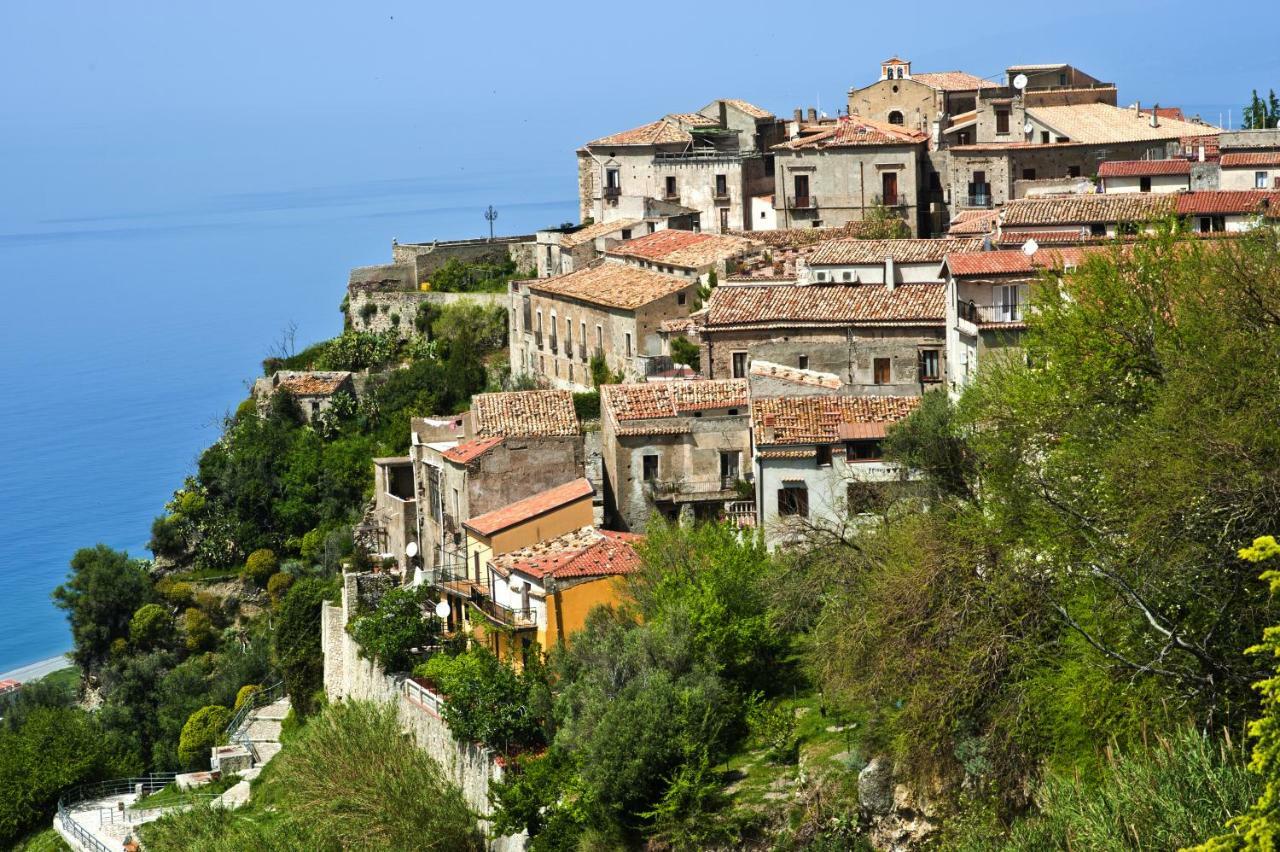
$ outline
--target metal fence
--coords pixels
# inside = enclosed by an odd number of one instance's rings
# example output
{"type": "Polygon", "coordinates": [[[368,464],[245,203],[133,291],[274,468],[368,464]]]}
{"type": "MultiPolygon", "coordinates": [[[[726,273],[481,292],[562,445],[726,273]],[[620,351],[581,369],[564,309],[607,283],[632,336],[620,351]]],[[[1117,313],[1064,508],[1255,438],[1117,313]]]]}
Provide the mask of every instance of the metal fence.
{"type": "MultiPolygon", "coordinates": [[[[168,772],[83,784],[72,788],[62,794],[57,802],[57,817],[61,828],[92,852],[117,852],[116,848],[107,846],[91,831],[75,819],[73,810],[77,805],[116,796],[136,794],[146,796],[159,791],[175,781],[176,773],[168,772]]],[[[99,824],[115,822],[115,808],[96,808],[99,824]]],[[[141,822],[145,820],[135,817],[135,821],[141,822]]]]}
{"type": "Polygon", "coordinates": [[[274,703],[285,695],[282,681],[252,693],[233,717],[224,732],[229,742],[240,745],[248,751],[256,763],[258,759],[258,754],[246,730],[242,730],[245,721],[255,709],[274,703]]]}

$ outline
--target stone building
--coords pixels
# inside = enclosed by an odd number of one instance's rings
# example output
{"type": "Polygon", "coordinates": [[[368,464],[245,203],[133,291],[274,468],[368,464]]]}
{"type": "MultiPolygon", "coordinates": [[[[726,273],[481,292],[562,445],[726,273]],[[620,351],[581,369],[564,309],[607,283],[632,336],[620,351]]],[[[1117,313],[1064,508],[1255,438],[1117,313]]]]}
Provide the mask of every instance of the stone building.
{"type": "Polygon", "coordinates": [[[625,218],[610,221],[562,228],[546,229],[537,232],[537,277],[544,278],[565,274],[581,269],[603,256],[606,251],[620,243],[642,234],[657,231],[660,220],[649,220],[625,218]]]}
{"type": "Polygon", "coordinates": [[[879,79],[867,86],[850,89],[848,93],[848,113],[926,134],[932,141],[932,147],[938,147],[941,140],[940,131],[953,117],[975,110],[977,93],[984,88],[996,88],[997,84],[962,71],[925,72],[913,74],[910,61],[894,57],[881,63],[879,79]]]}
{"type": "Polygon", "coordinates": [[[905,479],[907,474],[897,465],[883,461],[882,443],[889,427],[915,410],[921,398],[888,396],[872,397],[808,395],[804,396],[754,399],[751,417],[758,519],[770,547],[795,541],[814,529],[843,529],[874,508],[884,484],[905,479]]]}
{"type": "Polygon", "coordinates": [[[713,271],[721,280],[761,250],[761,244],[739,236],[682,231],[669,229],[642,236],[616,245],[607,252],[609,258],[628,265],[705,282],[713,271]]]}
{"type": "Polygon", "coordinates": [[[1280,190],[1218,190],[1183,193],[1176,196],[1174,211],[1190,231],[1203,234],[1223,232],[1228,233],[1238,233],[1252,229],[1265,219],[1274,223],[1280,219],[1280,190]]]}
{"type": "Polygon", "coordinates": [[[418,545],[418,520],[413,458],[409,456],[374,458],[374,485],[373,506],[357,529],[357,537],[363,539],[366,547],[380,558],[395,560],[397,573],[403,578],[411,577],[410,565],[411,553],[416,556],[418,545]]]}
{"type": "Polygon", "coordinates": [[[342,392],[354,399],[357,394],[352,372],[346,371],[276,371],[272,376],[259,378],[255,381],[252,393],[260,413],[265,411],[272,397],[279,391],[288,392],[297,403],[305,419],[310,422],[317,416],[331,408],[335,397],[342,392]]]}
{"type": "Polygon", "coordinates": [[[1156,193],[1123,193],[1063,196],[1022,199],[1009,202],[999,214],[999,240],[1002,244],[1019,245],[1032,237],[1040,242],[1068,240],[1082,241],[1088,238],[1113,237],[1153,227],[1154,221],[1173,215],[1176,196],[1156,193]]]}
{"type": "Polygon", "coordinates": [[[751,478],[748,462],[750,450],[749,425],[750,402],[747,382],[742,379],[723,379],[714,381],[680,380],[602,386],[601,393],[601,423],[605,478],[605,520],[611,527],[643,533],[650,515],[656,512],[674,521],[683,512],[702,518],[724,517],[729,503],[751,499],[741,491],[751,478]]]}
{"type": "Polygon", "coordinates": [[[753,361],[759,360],[837,375],[851,394],[894,396],[917,395],[943,382],[946,372],[944,349],[945,300],[943,284],[743,284],[718,287],[711,297],[701,330],[702,374],[708,378],[747,378],[753,361]]]}
{"type": "Polygon", "coordinates": [[[849,389],[836,374],[784,365],[758,359],[751,362],[748,378],[751,398],[760,398],[848,393],[849,389]]]}
{"type": "Polygon", "coordinates": [[[913,234],[920,233],[921,185],[919,180],[928,137],[924,132],[855,115],[828,122],[801,126],[795,138],[774,146],[775,202],[780,228],[837,226],[863,220],[872,209],[883,207],[904,220],[913,234]]]}
{"type": "Polygon", "coordinates": [[[1097,173],[1102,190],[1106,194],[1129,193],[1165,193],[1186,191],[1191,188],[1192,163],[1188,160],[1167,158],[1148,160],[1110,160],[1100,163],[1097,173]]]}
{"type": "Polygon", "coordinates": [[[1218,137],[1220,177],[1219,188],[1233,190],[1280,189],[1280,129],[1243,130],[1224,132],[1218,137]]]}
{"type": "Polygon", "coordinates": [[[715,232],[755,228],[750,216],[752,197],[772,191],[773,159],[769,147],[785,138],[784,124],[767,111],[741,100],[725,99],[712,102],[697,112],[669,114],[649,124],[593,140],[578,150],[580,216],[597,222],[662,215],[673,217],[670,227],[715,232]]]}
{"type": "Polygon", "coordinates": [[[898,284],[941,283],[939,268],[944,257],[950,252],[979,250],[982,246],[980,239],[943,238],[939,239],[844,239],[825,242],[803,258],[798,283],[843,283],[894,285],[898,284]]]}
{"type": "Polygon", "coordinates": [[[670,358],[662,354],[661,322],[686,317],[694,309],[699,280],[653,271],[608,259],[581,270],[553,278],[511,282],[510,352],[513,372],[527,374],[551,387],[585,392],[592,387],[590,361],[597,354],[603,357],[608,368],[628,381],[670,369],[670,358]]]}

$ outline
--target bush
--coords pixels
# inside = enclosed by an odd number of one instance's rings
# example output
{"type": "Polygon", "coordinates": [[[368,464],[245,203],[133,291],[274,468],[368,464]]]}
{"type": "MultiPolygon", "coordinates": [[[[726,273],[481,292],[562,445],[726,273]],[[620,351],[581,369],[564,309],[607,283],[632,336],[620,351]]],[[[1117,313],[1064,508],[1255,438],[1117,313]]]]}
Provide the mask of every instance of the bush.
{"type": "Polygon", "coordinates": [[[601,408],[599,390],[577,393],[573,393],[573,402],[576,416],[580,422],[599,419],[601,415],[601,408]]]}
{"type": "Polygon", "coordinates": [[[188,608],[183,616],[185,637],[184,642],[186,649],[191,652],[196,652],[210,650],[216,645],[217,637],[211,618],[202,610],[195,608],[188,608]]]}
{"type": "Polygon", "coordinates": [[[165,578],[155,584],[155,591],[169,604],[180,609],[184,609],[195,604],[195,589],[189,582],[175,581],[169,578],[165,578]]]}
{"type": "Polygon", "coordinates": [[[423,611],[430,590],[425,586],[416,588],[397,588],[387,592],[373,611],[360,614],[348,626],[349,632],[359,645],[362,655],[374,659],[388,672],[408,670],[412,665],[412,649],[431,645],[439,638],[440,620],[434,616],[425,616],[423,611]]]}
{"type": "Polygon", "coordinates": [[[145,650],[149,650],[165,643],[170,636],[174,627],[173,620],[168,610],[157,604],[145,604],[136,611],[130,622],[129,631],[130,642],[136,647],[145,650]]]}
{"type": "Polygon", "coordinates": [[[183,555],[186,551],[186,541],[181,528],[181,519],[170,515],[164,515],[154,518],[151,529],[151,537],[147,547],[154,555],[175,558],[183,555]]]}
{"type": "Polygon", "coordinates": [[[320,580],[305,578],[294,583],[281,600],[275,616],[276,628],[271,637],[272,658],[281,674],[285,689],[291,700],[291,706],[303,718],[313,711],[312,695],[322,686],[323,654],[320,644],[321,605],[330,591],[330,586],[320,580]]]}
{"type": "Polygon", "coordinates": [[[278,603],[296,579],[293,575],[283,572],[279,572],[272,575],[267,584],[267,589],[269,596],[273,603],[278,603]]]}
{"type": "Polygon", "coordinates": [[[178,756],[183,765],[190,767],[195,765],[203,759],[207,759],[212,748],[222,744],[226,728],[230,723],[233,715],[232,711],[223,706],[211,705],[202,708],[191,714],[181,731],[178,748],[178,756]]]}
{"type": "Polygon", "coordinates": [[[677,363],[689,365],[694,371],[700,370],[700,349],[698,345],[693,343],[682,335],[673,339],[670,343],[670,350],[673,360],[677,363]]]}
{"type": "Polygon", "coordinates": [[[542,720],[536,711],[547,688],[539,666],[527,665],[522,673],[501,661],[488,648],[478,647],[454,657],[438,654],[415,669],[415,674],[431,679],[447,697],[443,715],[454,735],[461,739],[479,742],[503,751],[540,745],[545,742],[542,720]]]}
{"type": "Polygon", "coordinates": [[[233,711],[238,712],[244,704],[247,701],[256,693],[261,691],[261,685],[257,684],[247,684],[239,689],[236,695],[233,711]]]}
{"type": "Polygon", "coordinates": [[[263,548],[255,551],[249,555],[242,572],[247,581],[261,588],[266,586],[271,576],[275,573],[278,566],[278,562],[275,554],[272,550],[263,548]]]}
{"type": "Polygon", "coordinates": [[[367,300],[361,307],[359,314],[366,324],[377,314],[378,309],[375,303],[367,300]]]}

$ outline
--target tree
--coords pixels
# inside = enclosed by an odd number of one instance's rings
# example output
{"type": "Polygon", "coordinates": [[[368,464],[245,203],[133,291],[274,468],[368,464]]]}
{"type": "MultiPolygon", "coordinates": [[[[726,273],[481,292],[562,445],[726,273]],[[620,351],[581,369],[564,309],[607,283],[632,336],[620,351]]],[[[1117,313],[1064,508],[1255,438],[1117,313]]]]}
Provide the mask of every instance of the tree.
{"type": "Polygon", "coordinates": [[[1252,92],[1251,102],[1242,109],[1242,129],[1267,129],[1280,127],[1280,100],[1273,89],[1266,100],[1262,99],[1255,88],[1252,92]]]}
{"type": "Polygon", "coordinates": [[[145,650],[150,650],[167,643],[172,634],[174,626],[173,618],[165,607],[153,603],[143,605],[134,614],[129,623],[129,640],[135,647],[145,650]]]}
{"type": "Polygon", "coordinates": [[[212,705],[203,707],[193,713],[182,728],[178,748],[178,758],[184,766],[192,767],[208,759],[210,751],[213,747],[223,744],[225,736],[225,729],[230,724],[233,714],[231,710],[223,706],[212,705]]]}
{"type": "Polygon", "coordinates": [[[285,689],[290,698],[293,709],[299,716],[308,716],[313,710],[312,696],[322,687],[323,665],[323,652],[320,642],[321,605],[330,593],[330,585],[313,578],[304,578],[293,584],[283,597],[276,613],[276,628],[271,638],[272,657],[281,674],[285,689]]]}
{"type": "Polygon", "coordinates": [[[216,645],[217,636],[210,616],[202,609],[191,607],[186,610],[183,616],[184,639],[185,647],[191,652],[210,650],[216,645]]]}
{"type": "Polygon", "coordinates": [[[376,661],[388,671],[403,671],[412,667],[413,648],[424,648],[437,640],[440,632],[440,618],[424,615],[424,607],[428,600],[429,588],[423,586],[416,588],[403,587],[390,590],[379,600],[375,608],[357,615],[348,626],[348,630],[360,647],[361,654],[376,661]]]}
{"type": "Polygon", "coordinates": [[[254,585],[262,588],[266,586],[269,579],[276,571],[279,563],[273,550],[263,548],[257,550],[250,554],[246,561],[243,572],[245,579],[254,585]]]}
{"type": "Polygon", "coordinates": [[[414,671],[432,680],[446,697],[444,717],[454,735],[460,739],[484,743],[492,748],[507,751],[512,747],[521,748],[543,744],[545,740],[544,722],[538,713],[539,706],[545,706],[546,681],[541,666],[531,662],[520,672],[500,660],[486,648],[479,646],[453,657],[438,653],[414,671]]]}
{"type": "Polygon", "coordinates": [[[700,348],[682,335],[673,339],[670,344],[672,358],[676,363],[687,364],[696,372],[700,369],[700,348]]]}
{"type": "Polygon", "coordinates": [[[112,642],[127,637],[130,621],[134,613],[154,596],[147,572],[140,562],[130,559],[126,553],[113,550],[100,544],[92,548],[81,549],[74,554],[68,580],[53,591],[55,605],[67,612],[75,645],[74,658],[77,664],[89,671],[107,659],[112,642]]]}
{"type": "Polygon", "coordinates": [[[861,227],[858,232],[860,237],[868,239],[894,239],[910,237],[910,229],[905,221],[898,212],[877,201],[873,206],[864,213],[861,227]]]}

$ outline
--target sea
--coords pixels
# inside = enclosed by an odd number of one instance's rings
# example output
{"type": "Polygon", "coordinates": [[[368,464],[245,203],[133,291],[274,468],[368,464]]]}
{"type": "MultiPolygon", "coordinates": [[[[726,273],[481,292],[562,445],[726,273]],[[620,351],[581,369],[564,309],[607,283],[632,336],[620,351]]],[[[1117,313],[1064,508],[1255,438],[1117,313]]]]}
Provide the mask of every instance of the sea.
{"type": "MultiPolygon", "coordinates": [[[[358,169],[293,169],[284,180],[265,174],[251,186],[225,186],[160,173],[135,189],[104,177],[112,192],[84,192],[94,163],[84,164],[86,180],[76,181],[49,167],[47,181],[40,174],[50,157],[26,149],[0,163],[0,174],[9,168],[0,202],[0,605],[0,672],[60,654],[72,646],[65,615],[52,605],[50,593],[65,578],[73,552],[100,542],[144,559],[152,520],[194,467],[200,451],[217,438],[223,417],[245,398],[262,362],[288,327],[296,324],[296,348],[341,332],[340,305],[350,267],[389,262],[392,243],[487,236],[486,208],[497,209],[496,233],[514,235],[577,219],[572,169],[486,171],[479,181],[415,173],[407,162],[402,177],[361,174],[358,169]]],[[[172,167],[199,169],[198,156],[172,167]]]]}

